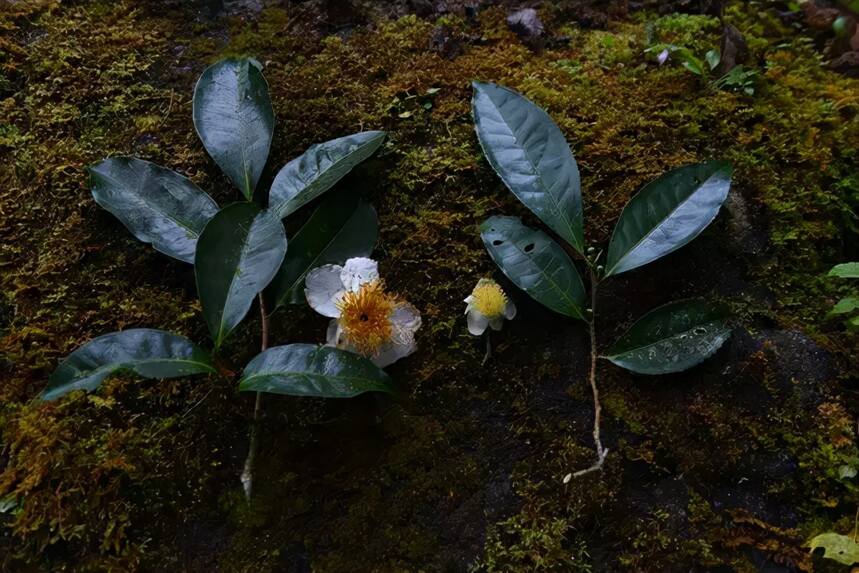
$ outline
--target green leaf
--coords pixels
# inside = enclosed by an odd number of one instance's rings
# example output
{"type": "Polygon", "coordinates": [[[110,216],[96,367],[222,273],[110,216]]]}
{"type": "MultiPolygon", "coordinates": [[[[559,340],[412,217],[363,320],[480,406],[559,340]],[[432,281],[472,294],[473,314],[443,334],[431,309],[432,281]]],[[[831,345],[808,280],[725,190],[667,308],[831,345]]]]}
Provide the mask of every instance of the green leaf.
{"type": "Polygon", "coordinates": [[[811,540],[809,545],[811,552],[821,547],[824,551],[824,557],[844,565],[852,565],[859,562],[859,545],[850,537],[831,532],[818,535],[811,540]]]}
{"type": "Polygon", "coordinates": [[[849,262],[834,266],[827,275],[832,276],[843,278],[859,278],[859,262],[849,262]]]}
{"type": "Polygon", "coordinates": [[[848,17],[842,14],[835,19],[832,24],[832,28],[837,38],[845,38],[848,33],[848,28],[850,21],[848,17]]]}
{"type": "Polygon", "coordinates": [[[856,467],[846,464],[839,467],[838,471],[838,475],[839,479],[851,479],[857,476],[857,471],[856,467]]]}
{"type": "Polygon", "coordinates": [[[271,348],[257,355],[245,368],[239,386],[239,391],[257,391],[287,395],[329,398],[348,398],[367,392],[395,393],[392,382],[386,373],[367,359],[357,354],[331,347],[308,344],[291,344],[271,348]]]}
{"type": "Polygon", "coordinates": [[[287,216],[323,193],[334,185],[357,165],[367,159],[378,149],[385,137],[385,131],[368,131],[354,134],[311,146],[305,153],[286,164],[277,175],[272,185],[269,200],[269,208],[282,218],[287,216]]]}
{"type": "Polygon", "coordinates": [[[329,198],[315,210],[308,220],[290,240],[287,255],[267,290],[266,294],[271,306],[305,303],[304,282],[306,275],[311,269],[327,264],[341,264],[351,257],[365,257],[370,255],[378,237],[378,223],[376,213],[372,206],[362,201],[353,193],[338,193],[329,198]]]}
{"type": "Polygon", "coordinates": [[[197,240],[205,225],[219,210],[214,200],[188,179],[175,172],[146,161],[134,158],[110,158],[89,168],[91,192],[96,203],[117,217],[139,241],[151,244],[158,251],[185,262],[193,263],[197,240]]]}
{"type": "Polygon", "coordinates": [[[704,69],[701,61],[690,54],[685,57],[685,61],[682,63],[683,67],[692,73],[699,76],[704,76],[704,69]]]}
{"type": "Polygon", "coordinates": [[[284,228],[279,218],[270,211],[260,209],[256,204],[242,202],[230,205],[221,210],[206,226],[199,240],[195,262],[196,281],[203,312],[216,347],[219,347],[228,334],[237,326],[248,312],[255,296],[265,288],[274,276],[283,260],[287,249],[287,243],[284,228]]]}
{"type": "Polygon", "coordinates": [[[99,336],[72,352],[52,373],[47,387],[40,396],[42,400],[53,400],[75,390],[93,391],[109,376],[119,371],[130,371],[142,377],[160,379],[186,376],[194,374],[216,372],[209,355],[184,337],[164,331],[151,329],[130,329],[99,336]]]}
{"type": "Polygon", "coordinates": [[[859,310],[859,297],[845,297],[836,303],[836,304],[830,312],[831,315],[844,314],[859,310]]]}
{"type": "Polygon", "coordinates": [[[206,69],[197,82],[193,97],[193,121],[198,134],[205,148],[222,170],[242,192],[246,199],[251,199],[268,157],[274,126],[274,116],[267,85],[257,62],[247,59],[224,59],[206,69]]]}
{"type": "Polygon", "coordinates": [[[582,310],[585,300],[584,286],[575,265],[562,248],[543,232],[524,226],[518,217],[495,216],[486,220],[480,227],[483,242],[494,261],[510,280],[537,301],[554,311],[575,318],[585,319],[582,310]]]}
{"type": "Polygon", "coordinates": [[[712,161],[705,163],[681,167],[670,171],[644,187],[624,208],[613,232],[607,255],[606,276],[616,275],[647,264],[680,248],[692,240],[712,222],[726,198],[730,187],[732,168],[726,162],[712,161]]]}
{"type": "Polygon", "coordinates": [[[710,49],[705,55],[706,60],[711,71],[719,65],[721,57],[720,52],[716,49],[710,49]]]}
{"type": "Polygon", "coordinates": [[[614,344],[605,357],[618,366],[637,373],[651,375],[672,373],[686,370],[700,363],[715,353],[730,336],[731,329],[727,321],[729,311],[722,305],[696,300],[688,300],[669,303],[653,310],[642,317],[614,344]]]}
{"type": "Polygon", "coordinates": [[[472,112],[479,141],[488,162],[516,197],[532,211],[551,229],[581,253],[584,253],[583,222],[581,188],[579,172],[572,153],[560,129],[544,111],[516,92],[494,84],[473,82],[472,112]]]}

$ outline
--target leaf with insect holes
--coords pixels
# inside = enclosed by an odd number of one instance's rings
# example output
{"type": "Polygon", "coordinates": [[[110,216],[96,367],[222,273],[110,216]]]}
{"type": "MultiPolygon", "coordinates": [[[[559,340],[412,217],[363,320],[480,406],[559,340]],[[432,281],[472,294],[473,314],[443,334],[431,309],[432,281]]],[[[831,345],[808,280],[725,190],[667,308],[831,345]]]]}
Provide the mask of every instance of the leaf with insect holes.
{"type": "Polygon", "coordinates": [[[851,537],[831,532],[816,535],[809,543],[810,551],[813,552],[817,549],[823,549],[823,557],[844,565],[853,565],[859,562],[859,544],[851,537]]]}
{"type": "Polygon", "coordinates": [[[485,247],[497,265],[511,281],[537,301],[554,311],[575,318],[584,319],[582,308],[585,302],[585,289],[578,271],[570,258],[558,244],[541,231],[526,227],[518,217],[494,216],[485,221],[480,228],[485,247]]]}

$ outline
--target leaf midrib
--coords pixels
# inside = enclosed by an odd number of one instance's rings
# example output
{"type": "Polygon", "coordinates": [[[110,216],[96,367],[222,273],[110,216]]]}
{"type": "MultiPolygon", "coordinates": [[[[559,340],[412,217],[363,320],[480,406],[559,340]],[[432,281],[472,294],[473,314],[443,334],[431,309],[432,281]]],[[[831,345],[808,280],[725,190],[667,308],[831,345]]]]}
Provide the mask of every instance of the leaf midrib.
{"type": "MultiPolygon", "coordinates": [[[[631,254],[666,221],[678,210],[695,196],[712,177],[717,174],[718,170],[711,174],[691,193],[664,217],[656,224],[631,247],[624,254],[610,269],[606,271],[606,276],[611,275],[618,266],[631,254]]],[[[622,220],[623,213],[629,206],[628,204],[623,210],[620,217],[622,220]]]]}
{"type": "MultiPolygon", "coordinates": [[[[143,200],[143,196],[140,192],[148,178],[143,178],[133,194],[141,199],[141,204],[146,207],[155,214],[160,215],[172,221],[180,227],[192,234],[195,239],[198,239],[201,233],[189,226],[184,222],[174,217],[170,213],[155,207],[154,203],[143,200]]],[[[122,183],[113,176],[102,173],[99,175],[104,179],[109,181],[118,187],[129,189],[130,193],[130,187],[122,183]]],[[[147,229],[147,236],[151,235],[147,229]]]]}
{"type": "MultiPolygon", "coordinates": [[[[554,212],[561,217],[564,223],[570,231],[573,241],[577,242],[572,220],[566,214],[562,209],[558,199],[550,191],[543,178],[543,175],[534,162],[528,150],[521,142],[507,120],[507,118],[503,115],[499,106],[492,97],[487,94],[487,96],[493,104],[498,112],[499,116],[504,120],[504,124],[528,160],[534,173],[540,181],[540,185],[544,190],[544,194],[549,197],[554,208],[554,212]]],[[[537,108],[550,121],[552,121],[546,112],[537,108]]],[[[562,137],[565,145],[569,146],[565,138],[562,137]]],[[[573,245],[580,249],[582,245],[573,245]]]]}
{"type": "Polygon", "coordinates": [[[220,313],[218,333],[215,346],[219,347],[226,335],[224,334],[226,309],[233,296],[233,288],[241,270],[242,262],[245,258],[250,241],[250,237],[258,216],[263,212],[259,210],[252,218],[247,232],[244,237],[241,250],[234,270],[231,274],[230,284],[220,313]]]}
{"type": "Polygon", "coordinates": [[[160,359],[144,359],[137,361],[113,363],[103,365],[89,371],[82,371],[78,370],[78,375],[69,381],[58,384],[57,387],[76,383],[86,378],[89,378],[106,371],[121,369],[126,369],[133,366],[138,366],[142,364],[157,364],[164,363],[187,364],[197,365],[202,367],[209,372],[216,372],[216,369],[211,365],[207,363],[194,360],[180,359],[158,358],[160,359]]]}

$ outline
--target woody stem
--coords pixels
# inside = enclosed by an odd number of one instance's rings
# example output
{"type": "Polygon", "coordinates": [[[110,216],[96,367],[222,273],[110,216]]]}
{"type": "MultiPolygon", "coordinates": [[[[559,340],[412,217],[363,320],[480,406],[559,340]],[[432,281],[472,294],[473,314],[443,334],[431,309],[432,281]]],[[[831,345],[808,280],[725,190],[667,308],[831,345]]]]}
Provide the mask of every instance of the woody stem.
{"type": "MultiPolygon", "coordinates": [[[[254,464],[259,446],[259,428],[262,415],[262,392],[257,392],[256,394],[253,418],[251,426],[249,450],[244,465],[240,480],[243,486],[245,494],[247,500],[250,501],[253,491],[254,464]]],[[[258,299],[260,308],[261,322],[261,351],[267,350],[269,341],[269,322],[264,299],[261,292],[258,299]]]]}
{"type": "Polygon", "coordinates": [[[595,324],[597,293],[599,282],[592,263],[588,260],[588,265],[591,287],[591,315],[588,323],[590,339],[590,363],[589,380],[592,391],[594,406],[594,415],[593,436],[597,457],[596,462],[591,466],[573,473],[573,477],[578,477],[601,469],[609,450],[603,447],[600,433],[601,407],[596,379],[597,350],[596,345],[596,328],[595,324]]]}

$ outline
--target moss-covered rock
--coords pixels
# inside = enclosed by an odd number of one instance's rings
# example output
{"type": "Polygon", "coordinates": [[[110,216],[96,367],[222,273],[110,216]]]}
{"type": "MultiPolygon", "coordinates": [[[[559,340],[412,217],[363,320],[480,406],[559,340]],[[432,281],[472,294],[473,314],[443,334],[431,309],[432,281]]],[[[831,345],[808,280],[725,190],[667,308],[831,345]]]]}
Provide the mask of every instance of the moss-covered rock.
{"type": "MultiPolygon", "coordinates": [[[[650,39],[688,46],[699,55],[719,43],[719,20],[707,16],[636,13],[596,31],[582,28],[562,9],[542,13],[554,40],[535,53],[506,28],[504,9],[487,7],[473,20],[463,16],[379,18],[379,9],[361,8],[362,26],[331,31],[313,14],[324,2],[219,18],[194,3],[99,2],[23,2],[1,15],[0,92],[1,305],[0,498],[14,505],[0,515],[0,564],[8,570],[373,571],[622,571],[753,570],[766,559],[810,571],[804,540],[823,529],[850,530],[856,504],[856,408],[848,393],[855,381],[856,341],[823,316],[844,287],[822,276],[856,244],[859,81],[835,75],[823,66],[812,42],[758,4],[731,3],[725,17],[745,35],[756,75],[754,96],[716,89],[675,62],[660,67],[643,53],[650,39]],[[75,395],[49,405],[32,401],[61,357],[97,334],[133,326],[161,327],[205,341],[191,269],[140,244],[89,198],[84,167],[106,156],[131,153],[182,172],[224,204],[238,197],[195,139],[189,100],[195,78],[207,63],[229,54],[251,54],[264,63],[278,122],[264,185],[282,165],[312,143],[364,129],[385,129],[391,135],[381,152],[342,183],[369,197],[379,211],[381,235],[377,253],[386,283],[421,308],[420,352],[390,369],[407,396],[397,404],[368,396],[343,403],[268,397],[260,457],[258,498],[247,507],[238,482],[251,406],[227,378],[155,382],[116,377],[95,395],[75,395]],[[587,342],[583,330],[514,293],[521,314],[494,341],[494,358],[481,369],[483,347],[464,327],[461,302],[478,278],[494,273],[476,228],[491,213],[530,215],[503,187],[480,155],[468,110],[472,78],[514,87],[548,110],[571,142],[582,172],[588,239],[604,245],[623,204],[645,183],[679,164],[719,157],[735,163],[735,198],[714,226],[685,250],[604,287],[598,340],[604,345],[637,315],[670,298],[707,294],[731,299],[745,328],[711,361],[689,373],[654,380],[635,378],[604,364],[600,372],[610,456],[604,472],[563,484],[565,474],[591,463],[591,404],[585,381],[587,342]],[[435,26],[445,25],[462,39],[462,52],[449,59],[431,48],[435,26]]],[[[323,341],[325,320],[297,306],[273,315],[273,342],[323,341]]],[[[250,317],[227,344],[222,367],[236,372],[255,352],[258,323],[250,317]]]]}

